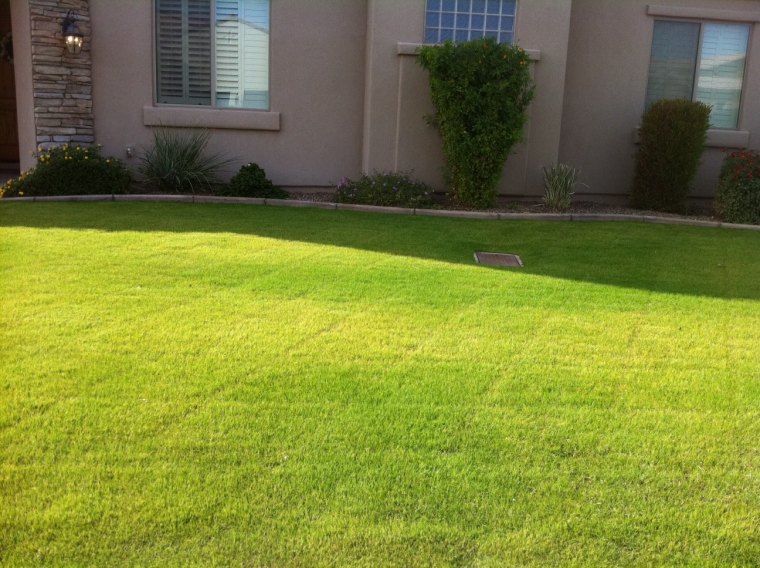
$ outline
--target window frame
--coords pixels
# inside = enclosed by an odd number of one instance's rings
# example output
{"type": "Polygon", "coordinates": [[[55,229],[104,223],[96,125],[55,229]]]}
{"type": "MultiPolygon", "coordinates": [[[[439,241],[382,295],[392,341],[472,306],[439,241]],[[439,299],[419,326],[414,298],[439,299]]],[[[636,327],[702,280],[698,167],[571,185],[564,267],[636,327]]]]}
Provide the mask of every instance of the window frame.
{"type": "Polygon", "coordinates": [[[272,28],[273,12],[275,3],[269,0],[269,39],[267,63],[268,72],[267,76],[268,104],[267,108],[254,108],[216,106],[216,47],[215,42],[216,0],[209,0],[211,13],[211,43],[212,47],[210,57],[211,89],[211,104],[207,105],[202,104],[170,103],[159,102],[158,97],[158,22],[157,13],[159,0],[151,0],[151,6],[152,42],[151,51],[153,96],[153,107],[159,107],[189,109],[201,109],[205,111],[272,113],[272,28]]]}
{"type": "MultiPolygon", "coordinates": [[[[427,15],[429,11],[428,6],[429,0],[425,0],[422,8],[423,12],[422,21],[423,21],[422,32],[422,45],[437,45],[449,40],[445,40],[434,43],[426,41],[428,28],[427,23],[427,15]]],[[[507,45],[517,45],[517,39],[518,23],[521,0],[514,0],[515,6],[513,18],[512,39],[507,45]]],[[[454,43],[460,43],[454,36],[450,41],[454,43]]],[[[471,34],[473,28],[468,28],[468,34],[471,34]]],[[[498,17],[501,19],[505,16],[501,13],[498,17]]],[[[471,9],[469,14],[471,18],[473,14],[471,9]]],[[[441,26],[438,26],[440,40],[440,34],[441,26]]],[[[456,32],[457,28],[455,26],[452,31],[456,32]]],[[[500,28],[498,34],[503,33],[500,28]]],[[[488,15],[486,10],[484,18],[488,15]]],[[[454,13],[459,14],[456,10],[454,13]]],[[[443,12],[442,8],[439,12],[443,12]]],[[[442,2],[444,0],[438,0],[442,2]]],[[[472,39],[466,40],[471,41],[472,39]]],[[[484,35],[483,37],[488,37],[484,35]]]]}
{"type": "Polygon", "coordinates": [[[685,17],[665,15],[655,15],[652,22],[649,52],[649,64],[647,72],[647,81],[644,96],[644,111],[647,111],[647,102],[650,86],[650,79],[649,75],[651,72],[655,27],[658,22],[690,23],[699,25],[698,41],[693,74],[693,81],[691,101],[697,101],[696,97],[700,67],[702,59],[705,25],[713,24],[720,25],[736,25],[748,27],[748,34],[747,45],[745,49],[745,57],[739,101],[736,126],[732,127],[709,126],[709,131],[736,132],[742,130],[742,126],[746,96],[747,78],[751,48],[755,27],[754,21],[748,20],[728,20],[693,17],[685,17]]]}

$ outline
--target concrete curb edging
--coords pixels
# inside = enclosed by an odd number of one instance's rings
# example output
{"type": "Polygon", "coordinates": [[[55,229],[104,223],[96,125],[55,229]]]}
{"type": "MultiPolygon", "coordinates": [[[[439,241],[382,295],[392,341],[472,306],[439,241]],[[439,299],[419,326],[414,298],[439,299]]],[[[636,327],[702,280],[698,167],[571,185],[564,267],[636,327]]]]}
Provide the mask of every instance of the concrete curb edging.
{"type": "Polygon", "coordinates": [[[604,214],[586,213],[574,214],[520,213],[404,208],[299,200],[215,196],[130,194],[106,194],[100,195],[46,196],[8,198],[0,199],[0,203],[7,202],[99,202],[108,201],[131,202],[156,202],[257,205],[298,208],[306,208],[415,216],[507,221],[512,220],[582,222],[634,222],[754,231],[760,232],[760,225],[736,224],[683,218],[628,214],[604,214]]]}

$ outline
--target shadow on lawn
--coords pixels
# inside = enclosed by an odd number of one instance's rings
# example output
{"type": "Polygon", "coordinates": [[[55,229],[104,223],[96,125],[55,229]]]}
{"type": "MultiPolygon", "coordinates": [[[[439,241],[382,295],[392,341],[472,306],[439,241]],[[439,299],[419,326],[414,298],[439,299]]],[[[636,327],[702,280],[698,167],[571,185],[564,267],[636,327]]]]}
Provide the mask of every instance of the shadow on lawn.
{"type": "Polygon", "coordinates": [[[760,233],[714,229],[629,223],[508,222],[431,218],[256,206],[122,203],[0,203],[0,226],[12,226],[117,231],[231,233],[335,246],[474,266],[473,252],[478,250],[518,253],[525,262],[524,273],[660,292],[724,298],[760,299],[760,233]]]}

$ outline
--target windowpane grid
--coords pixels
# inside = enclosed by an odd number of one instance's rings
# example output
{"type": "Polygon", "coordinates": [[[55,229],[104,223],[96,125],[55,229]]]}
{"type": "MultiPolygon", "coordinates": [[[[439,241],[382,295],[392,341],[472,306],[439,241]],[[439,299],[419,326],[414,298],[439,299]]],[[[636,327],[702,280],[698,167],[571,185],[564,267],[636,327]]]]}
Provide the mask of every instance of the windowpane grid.
{"type": "Polygon", "coordinates": [[[427,0],[424,41],[428,43],[441,43],[449,40],[459,42],[488,37],[492,38],[502,43],[512,43],[514,35],[514,24],[516,12],[516,0],[427,0]]]}

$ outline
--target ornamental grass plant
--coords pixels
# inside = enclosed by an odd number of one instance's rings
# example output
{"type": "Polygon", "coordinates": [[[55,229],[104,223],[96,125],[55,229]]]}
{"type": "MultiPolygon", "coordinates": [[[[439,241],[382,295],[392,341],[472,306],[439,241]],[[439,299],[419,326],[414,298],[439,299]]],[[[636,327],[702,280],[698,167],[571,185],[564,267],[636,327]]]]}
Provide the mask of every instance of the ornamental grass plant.
{"type": "Polygon", "coordinates": [[[543,168],[544,182],[544,193],[543,202],[551,211],[560,212],[564,212],[569,210],[572,204],[572,199],[574,195],[574,189],[580,171],[566,164],[558,164],[548,168],[543,168]]]}
{"type": "Polygon", "coordinates": [[[204,192],[213,193],[215,185],[220,182],[219,173],[232,162],[219,154],[211,154],[206,151],[211,134],[206,130],[197,130],[185,131],[164,127],[160,127],[153,130],[153,143],[142,156],[139,171],[142,175],[144,183],[162,193],[199,193],[204,192]]]}

